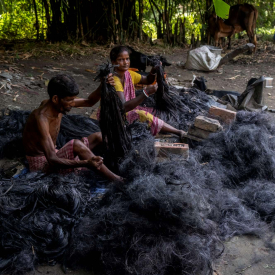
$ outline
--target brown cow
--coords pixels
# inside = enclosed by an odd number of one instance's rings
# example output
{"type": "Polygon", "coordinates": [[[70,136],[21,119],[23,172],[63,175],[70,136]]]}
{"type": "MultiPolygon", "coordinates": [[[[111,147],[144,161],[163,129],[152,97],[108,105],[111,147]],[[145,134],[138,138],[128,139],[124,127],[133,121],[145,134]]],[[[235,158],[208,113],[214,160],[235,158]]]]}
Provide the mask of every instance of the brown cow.
{"type": "Polygon", "coordinates": [[[231,38],[231,36],[235,34],[235,30],[232,26],[225,24],[223,20],[222,19],[217,17],[217,15],[213,13],[210,17],[208,21],[208,46],[210,42],[210,36],[213,36],[214,38],[215,45],[216,47],[219,46],[219,42],[221,38],[226,37],[231,38]]]}
{"type": "MultiPolygon", "coordinates": [[[[256,27],[256,21],[258,17],[258,11],[253,5],[245,3],[246,4],[240,4],[232,6],[230,8],[229,14],[229,18],[223,22],[235,28],[235,32],[238,33],[244,30],[246,31],[249,38],[249,42],[254,44],[255,46],[254,51],[256,50],[256,46],[257,42],[256,37],[254,31],[256,27]]],[[[230,50],[231,46],[231,40],[229,37],[229,42],[228,47],[230,50]]]]}
{"type": "Polygon", "coordinates": [[[255,45],[254,52],[256,49],[256,43],[257,45],[256,36],[254,32],[256,25],[256,21],[258,16],[258,12],[256,8],[252,5],[248,4],[239,4],[230,7],[229,18],[224,21],[221,19],[215,19],[215,16],[210,16],[208,24],[208,43],[209,45],[210,35],[211,35],[215,38],[216,35],[215,44],[217,38],[224,37],[228,37],[229,41],[228,45],[228,49],[231,49],[231,38],[234,33],[238,33],[246,29],[247,34],[249,38],[249,42],[255,45]],[[230,29],[227,29],[226,26],[234,28],[231,35],[230,33],[230,29]]]}

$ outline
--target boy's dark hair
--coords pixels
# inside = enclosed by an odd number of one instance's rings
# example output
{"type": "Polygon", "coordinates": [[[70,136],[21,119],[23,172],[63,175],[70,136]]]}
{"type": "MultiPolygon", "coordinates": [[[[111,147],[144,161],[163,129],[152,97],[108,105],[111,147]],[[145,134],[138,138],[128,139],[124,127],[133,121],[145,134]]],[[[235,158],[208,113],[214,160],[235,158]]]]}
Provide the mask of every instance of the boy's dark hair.
{"type": "Polygon", "coordinates": [[[130,49],[126,46],[117,46],[113,48],[110,53],[110,57],[111,61],[115,61],[119,55],[121,53],[125,51],[129,53],[129,54],[131,53],[130,49]]]}
{"type": "Polygon", "coordinates": [[[60,98],[75,96],[79,94],[79,90],[78,86],[75,81],[74,78],[68,75],[64,74],[59,74],[51,79],[48,85],[48,93],[50,97],[50,99],[55,95],[56,95],[60,98]]]}

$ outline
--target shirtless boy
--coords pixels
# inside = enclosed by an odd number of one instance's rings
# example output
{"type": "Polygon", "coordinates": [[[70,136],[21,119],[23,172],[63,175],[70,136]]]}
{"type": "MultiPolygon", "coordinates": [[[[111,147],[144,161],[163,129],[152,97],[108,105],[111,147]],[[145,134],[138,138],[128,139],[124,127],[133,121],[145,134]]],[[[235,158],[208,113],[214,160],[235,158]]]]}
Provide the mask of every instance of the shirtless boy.
{"type": "MultiPolygon", "coordinates": [[[[70,141],[59,150],[56,150],[56,141],[59,133],[62,116],[70,111],[75,105],[75,99],[79,92],[78,87],[73,78],[67,75],[58,75],[50,80],[48,87],[48,92],[50,99],[43,102],[39,108],[34,110],[30,115],[25,126],[23,137],[23,143],[26,155],[29,165],[31,171],[42,171],[47,172],[51,171],[64,172],[69,172],[76,168],[86,168],[99,170],[104,176],[110,180],[121,180],[121,178],[110,171],[103,163],[103,158],[99,156],[95,156],[91,151],[95,146],[101,142],[101,133],[95,133],[87,137],[83,137],[81,141],[76,139],[70,141]]],[[[80,106],[81,102],[77,104],[80,106]]]]}

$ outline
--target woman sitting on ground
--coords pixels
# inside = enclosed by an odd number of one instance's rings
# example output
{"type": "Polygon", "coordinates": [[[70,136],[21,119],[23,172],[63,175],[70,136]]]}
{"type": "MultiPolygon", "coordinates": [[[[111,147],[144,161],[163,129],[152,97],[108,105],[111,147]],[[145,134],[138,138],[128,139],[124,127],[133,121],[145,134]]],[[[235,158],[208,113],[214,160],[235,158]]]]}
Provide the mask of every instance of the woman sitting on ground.
{"type": "Polygon", "coordinates": [[[155,80],[156,76],[154,67],[151,71],[147,77],[141,75],[130,70],[129,71],[130,65],[129,49],[124,46],[117,46],[112,49],[110,53],[110,58],[113,65],[118,65],[118,67],[115,67],[114,79],[115,83],[115,88],[119,97],[124,105],[125,111],[127,114],[127,120],[131,123],[137,119],[142,122],[147,122],[150,127],[152,135],[156,135],[160,132],[172,133],[182,137],[185,132],[177,129],[166,123],[162,120],[154,116],[153,108],[139,106],[147,97],[155,93],[158,87],[157,84],[151,85],[155,80]],[[139,84],[149,85],[142,91],[144,92],[137,96],[136,97],[134,85],[139,84]]]}

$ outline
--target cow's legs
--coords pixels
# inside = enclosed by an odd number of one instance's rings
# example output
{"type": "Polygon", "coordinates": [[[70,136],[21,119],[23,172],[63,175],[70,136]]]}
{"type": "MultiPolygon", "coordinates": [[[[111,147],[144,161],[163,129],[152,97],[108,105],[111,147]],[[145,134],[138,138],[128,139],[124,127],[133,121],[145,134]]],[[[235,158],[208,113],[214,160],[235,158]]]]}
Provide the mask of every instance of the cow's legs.
{"type": "Polygon", "coordinates": [[[214,39],[215,43],[215,46],[218,47],[219,45],[219,37],[218,33],[215,33],[214,39]]]}
{"type": "Polygon", "coordinates": [[[231,36],[229,36],[227,37],[228,41],[228,45],[227,49],[231,49],[231,36]]]}
{"type": "Polygon", "coordinates": [[[246,31],[249,38],[249,43],[253,43],[255,45],[255,49],[254,47],[253,52],[257,51],[256,50],[256,46],[257,42],[255,38],[256,38],[254,34],[254,27],[255,23],[254,20],[257,20],[253,17],[255,16],[255,12],[251,12],[249,17],[248,20],[246,27],[246,31]]]}
{"type": "Polygon", "coordinates": [[[231,38],[235,35],[236,31],[235,27],[234,30],[232,33],[233,34],[231,34],[227,37],[228,39],[228,49],[231,49],[231,38]]]}

